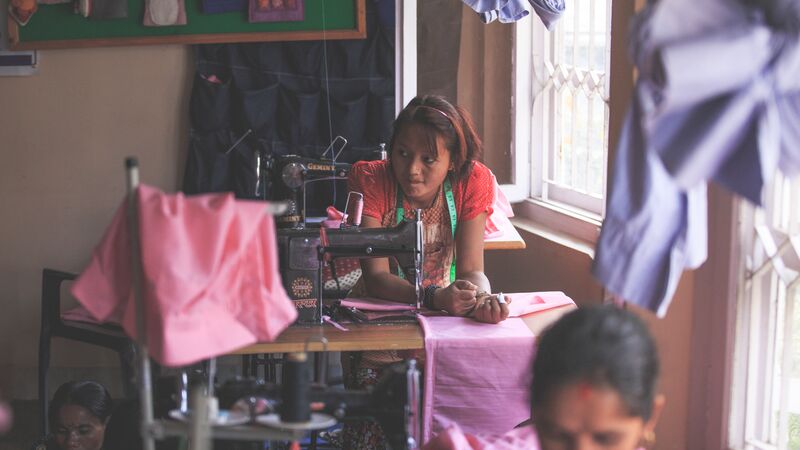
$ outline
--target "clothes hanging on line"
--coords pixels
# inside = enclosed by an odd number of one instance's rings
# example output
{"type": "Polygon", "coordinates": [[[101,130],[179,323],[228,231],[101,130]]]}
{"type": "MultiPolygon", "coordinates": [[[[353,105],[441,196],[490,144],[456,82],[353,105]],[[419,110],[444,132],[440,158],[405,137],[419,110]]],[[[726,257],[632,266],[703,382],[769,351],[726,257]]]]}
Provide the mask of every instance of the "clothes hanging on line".
{"type": "Polygon", "coordinates": [[[786,176],[800,172],[800,77],[800,41],[797,33],[766,20],[766,12],[742,2],[715,0],[698,5],[690,0],[672,0],[653,3],[636,17],[631,33],[631,53],[639,73],[633,99],[619,141],[604,221],[596,251],[593,272],[609,291],[625,300],[664,316],[683,270],[699,267],[705,260],[707,251],[706,182],[712,180],[759,205],[763,186],[779,168],[786,176]]]}
{"type": "Polygon", "coordinates": [[[547,29],[551,28],[564,12],[566,7],[564,0],[461,0],[468,6],[477,12],[481,20],[485,23],[489,23],[497,20],[502,23],[513,23],[529,15],[529,7],[533,10],[543,23],[547,29]]]}

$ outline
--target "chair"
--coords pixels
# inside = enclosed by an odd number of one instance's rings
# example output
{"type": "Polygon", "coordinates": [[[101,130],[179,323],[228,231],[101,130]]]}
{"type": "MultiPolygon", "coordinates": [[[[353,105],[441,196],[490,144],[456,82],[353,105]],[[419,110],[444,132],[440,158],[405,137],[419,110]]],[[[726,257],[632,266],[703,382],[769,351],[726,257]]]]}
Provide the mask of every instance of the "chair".
{"type": "Polygon", "coordinates": [[[96,324],[63,319],[61,313],[61,288],[62,282],[76,279],[76,274],[44,268],[42,279],[41,314],[41,326],[39,348],[38,390],[42,431],[44,435],[48,435],[48,403],[47,376],[49,368],[51,341],[54,336],[78,341],[99,346],[113,350],[118,353],[123,376],[123,388],[126,396],[135,395],[135,387],[133,381],[133,365],[135,350],[133,343],[124,333],[121,327],[115,324],[96,324]]]}

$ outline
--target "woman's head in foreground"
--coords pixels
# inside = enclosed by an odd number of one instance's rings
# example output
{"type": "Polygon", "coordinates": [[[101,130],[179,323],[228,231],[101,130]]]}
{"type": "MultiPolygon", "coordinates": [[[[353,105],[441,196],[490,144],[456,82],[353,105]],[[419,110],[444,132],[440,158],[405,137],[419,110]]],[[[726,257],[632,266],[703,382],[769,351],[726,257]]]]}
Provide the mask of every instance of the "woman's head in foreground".
{"type": "Polygon", "coordinates": [[[653,339],[643,322],[630,312],[610,306],[581,308],[564,316],[544,333],[540,341],[534,365],[532,395],[532,414],[542,450],[569,449],[607,449],[630,450],[653,443],[655,425],[664,402],[663,396],[654,394],[659,370],[657,350],[653,339]]]}
{"type": "Polygon", "coordinates": [[[50,405],[49,420],[54,437],[59,449],[66,450],[98,450],[102,448],[107,423],[112,411],[112,400],[110,394],[101,384],[91,381],[73,381],[61,385],[55,393],[50,405]]]}

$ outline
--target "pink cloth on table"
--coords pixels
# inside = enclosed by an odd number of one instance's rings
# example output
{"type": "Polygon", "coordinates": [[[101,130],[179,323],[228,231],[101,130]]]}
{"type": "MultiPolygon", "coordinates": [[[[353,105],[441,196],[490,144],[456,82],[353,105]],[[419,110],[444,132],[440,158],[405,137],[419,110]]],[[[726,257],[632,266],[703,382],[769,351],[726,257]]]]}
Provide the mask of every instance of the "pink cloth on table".
{"type": "MultiPolygon", "coordinates": [[[[510,298],[509,311],[510,309],[509,317],[518,317],[537,312],[566,305],[575,304],[572,300],[563,293],[558,291],[542,292],[516,293],[504,294],[506,298],[510,298]]],[[[401,303],[375,298],[368,297],[356,298],[349,297],[341,300],[341,305],[345,307],[354,307],[366,311],[386,312],[391,311],[410,311],[415,309],[414,305],[401,303]]]]}
{"type": "Polygon", "coordinates": [[[574,304],[573,300],[561,292],[555,291],[549,292],[540,292],[504,294],[506,298],[510,298],[512,300],[509,306],[509,317],[518,317],[537,312],[561,306],[574,304]]]}
{"type": "Polygon", "coordinates": [[[340,304],[345,307],[354,307],[366,311],[409,311],[415,309],[415,305],[401,303],[375,298],[368,297],[358,298],[351,298],[349,297],[342,300],[340,304]]]}
{"type": "MultiPolygon", "coordinates": [[[[278,270],[274,221],[261,202],[237,200],[230,194],[214,194],[185,197],[181,194],[168,195],[143,184],[137,192],[143,274],[143,291],[147,324],[146,335],[151,355],[162,365],[173,366],[185,365],[220,355],[259,341],[271,341],[295,320],[297,312],[283,288],[278,270]]],[[[100,244],[95,248],[89,265],[73,285],[72,293],[98,320],[119,322],[129,336],[137,337],[130,265],[129,233],[126,217],[127,200],[116,213],[100,244]]]]}
{"type": "Polygon", "coordinates": [[[425,338],[425,393],[423,401],[423,431],[424,443],[434,434],[453,424],[458,424],[468,433],[486,433],[503,434],[530,417],[529,392],[531,384],[531,370],[535,349],[535,337],[520,318],[511,318],[497,324],[486,324],[459,317],[428,317],[418,316],[425,338]]]}
{"type": "Polygon", "coordinates": [[[540,448],[534,427],[530,425],[514,429],[502,435],[473,435],[465,432],[456,425],[447,428],[434,438],[423,446],[423,450],[536,450],[540,448]]]}
{"type": "Polygon", "coordinates": [[[503,225],[508,222],[507,218],[515,216],[511,205],[500,188],[494,175],[492,175],[494,183],[494,202],[492,208],[492,213],[488,216],[485,224],[484,239],[489,239],[501,236],[503,235],[503,225]]]}

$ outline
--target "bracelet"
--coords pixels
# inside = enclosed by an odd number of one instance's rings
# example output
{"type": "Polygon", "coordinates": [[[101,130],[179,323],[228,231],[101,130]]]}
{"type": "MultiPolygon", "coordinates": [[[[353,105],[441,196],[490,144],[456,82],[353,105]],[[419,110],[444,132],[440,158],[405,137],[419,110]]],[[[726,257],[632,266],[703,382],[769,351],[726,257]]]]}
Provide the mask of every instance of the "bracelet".
{"type": "Polygon", "coordinates": [[[423,306],[428,309],[433,310],[435,309],[433,302],[435,293],[440,287],[436,285],[430,285],[424,288],[423,302],[423,306]]]}

